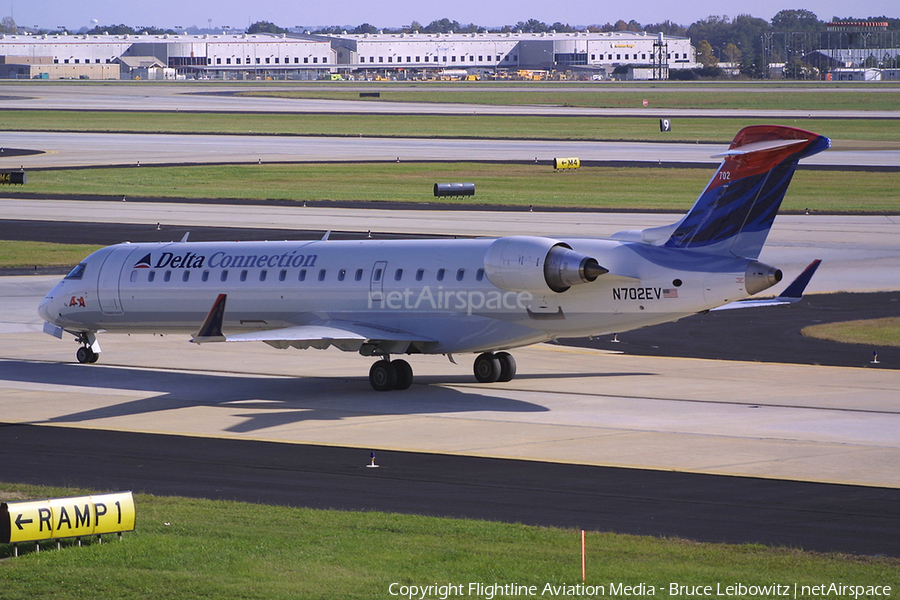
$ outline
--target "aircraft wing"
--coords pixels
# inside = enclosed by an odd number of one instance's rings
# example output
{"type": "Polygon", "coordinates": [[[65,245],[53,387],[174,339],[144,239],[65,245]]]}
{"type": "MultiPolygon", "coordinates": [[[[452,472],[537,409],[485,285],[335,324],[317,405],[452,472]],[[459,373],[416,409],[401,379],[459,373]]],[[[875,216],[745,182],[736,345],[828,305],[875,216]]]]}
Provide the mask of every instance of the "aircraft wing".
{"type": "Polygon", "coordinates": [[[314,324],[225,335],[222,332],[226,294],[221,294],[217,299],[199,332],[191,340],[196,343],[261,341],[280,349],[291,347],[301,349],[310,348],[325,349],[332,345],[346,351],[358,351],[366,342],[387,352],[398,353],[405,351],[410,344],[432,342],[436,340],[401,330],[370,324],[348,321],[335,320],[314,324]]]}
{"type": "Polygon", "coordinates": [[[737,309],[742,308],[754,308],[796,303],[800,300],[805,289],[821,262],[818,258],[808,265],[804,270],[779,296],[770,299],[748,300],[734,302],[715,308],[710,311],[737,309]]]}

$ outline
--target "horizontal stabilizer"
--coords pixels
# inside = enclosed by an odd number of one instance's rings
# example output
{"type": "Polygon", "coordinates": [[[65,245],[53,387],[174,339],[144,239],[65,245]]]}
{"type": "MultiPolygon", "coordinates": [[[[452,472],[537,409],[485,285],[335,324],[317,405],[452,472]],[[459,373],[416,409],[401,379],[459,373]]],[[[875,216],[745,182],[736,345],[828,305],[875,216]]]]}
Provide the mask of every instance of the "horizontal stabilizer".
{"type": "Polygon", "coordinates": [[[804,291],[822,261],[818,259],[808,265],[804,270],[779,296],[769,299],[749,300],[734,302],[710,310],[712,311],[738,309],[743,308],[757,308],[767,306],[772,306],[790,304],[798,302],[802,297],[804,291]]]}

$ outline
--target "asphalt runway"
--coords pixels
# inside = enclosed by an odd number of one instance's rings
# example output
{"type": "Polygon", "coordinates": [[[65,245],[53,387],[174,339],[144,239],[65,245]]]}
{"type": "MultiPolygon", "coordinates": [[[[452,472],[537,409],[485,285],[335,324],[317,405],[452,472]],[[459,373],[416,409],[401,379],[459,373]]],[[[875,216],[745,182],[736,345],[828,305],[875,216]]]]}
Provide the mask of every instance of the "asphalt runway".
{"type": "Polygon", "coordinates": [[[0,424],[0,458],[4,480],[48,485],[88,487],[94,489],[128,489],[143,493],[222,499],[289,506],[362,511],[380,511],[498,521],[728,543],[757,543],[819,551],[900,556],[900,490],[613,468],[386,451],[376,452],[377,468],[368,468],[369,452],[364,449],[315,446],[11,424],[0,424]]]}

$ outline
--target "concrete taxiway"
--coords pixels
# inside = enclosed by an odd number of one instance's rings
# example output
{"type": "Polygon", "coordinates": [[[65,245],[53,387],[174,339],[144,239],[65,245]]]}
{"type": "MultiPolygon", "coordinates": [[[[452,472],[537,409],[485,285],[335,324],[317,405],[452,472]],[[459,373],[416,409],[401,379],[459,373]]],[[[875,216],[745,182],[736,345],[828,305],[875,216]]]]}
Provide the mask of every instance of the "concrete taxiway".
{"type": "MultiPolygon", "coordinates": [[[[396,138],[354,137],[314,137],[292,136],[98,133],[35,132],[5,132],[3,138],[4,147],[42,151],[42,154],[18,156],[3,160],[4,168],[23,167],[27,169],[87,166],[128,166],[157,164],[250,163],[370,161],[549,161],[558,156],[577,156],[583,161],[633,161],[651,163],[704,163],[717,166],[721,159],[711,157],[727,150],[728,144],[522,140],[475,140],[396,138]]],[[[900,168],[900,149],[850,150],[833,149],[804,160],[804,164],[837,167],[859,167],[900,168]]]]}
{"type": "Polygon", "coordinates": [[[211,344],[197,348],[178,336],[101,336],[104,352],[98,365],[71,364],[75,346],[42,334],[33,307],[57,278],[17,277],[0,279],[4,319],[0,331],[0,413],[6,422],[291,442],[597,465],[632,467],[900,488],[900,474],[895,467],[900,457],[900,371],[638,357],[598,351],[541,345],[516,351],[520,374],[510,384],[474,384],[469,357],[458,357],[459,366],[442,357],[412,357],[417,381],[408,392],[383,394],[370,390],[366,375],[371,359],[334,351],[278,351],[263,345],[211,344]]]}

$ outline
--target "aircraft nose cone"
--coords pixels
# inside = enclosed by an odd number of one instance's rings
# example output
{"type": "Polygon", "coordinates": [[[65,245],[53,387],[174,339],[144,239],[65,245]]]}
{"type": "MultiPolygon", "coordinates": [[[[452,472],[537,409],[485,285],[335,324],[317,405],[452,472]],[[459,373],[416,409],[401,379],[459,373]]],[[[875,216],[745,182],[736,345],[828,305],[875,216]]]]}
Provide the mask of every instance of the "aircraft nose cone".
{"type": "Polygon", "coordinates": [[[48,295],[44,297],[40,303],[37,311],[39,316],[45,321],[49,322],[53,322],[53,317],[51,313],[52,307],[52,296],[48,294],[48,295]]]}

